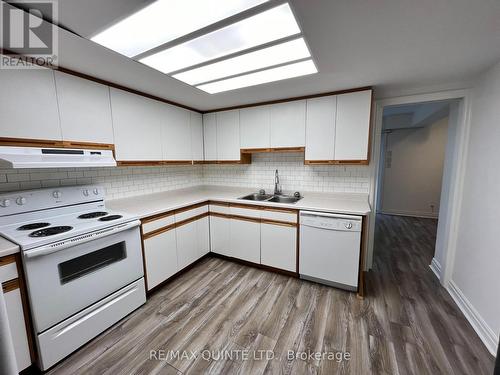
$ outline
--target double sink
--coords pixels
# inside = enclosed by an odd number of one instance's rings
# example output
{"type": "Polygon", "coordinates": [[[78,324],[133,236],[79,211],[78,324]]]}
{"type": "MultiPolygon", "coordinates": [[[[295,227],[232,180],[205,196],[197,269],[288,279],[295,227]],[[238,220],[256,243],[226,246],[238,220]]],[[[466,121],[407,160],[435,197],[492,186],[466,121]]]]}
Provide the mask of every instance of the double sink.
{"type": "Polygon", "coordinates": [[[257,193],[254,193],[240,198],[238,199],[253,201],[272,202],[276,203],[293,204],[303,198],[302,196],[298,195],[291,196],[287,195],[277,195],[257,193]]]}

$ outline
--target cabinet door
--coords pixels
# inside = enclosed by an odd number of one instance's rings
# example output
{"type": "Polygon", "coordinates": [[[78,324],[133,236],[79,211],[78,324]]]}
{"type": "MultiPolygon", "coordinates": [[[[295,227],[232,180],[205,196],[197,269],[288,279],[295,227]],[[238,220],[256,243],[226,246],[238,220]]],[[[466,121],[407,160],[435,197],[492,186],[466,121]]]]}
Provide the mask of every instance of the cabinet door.
{"type": "Polygon", "coordinates": [[[202,114],[194,112],[190,112],[191,141],[192,160],[197,161],[204,161],[203,135],[203,129],[202,114]]]}
{"type": "Polygon", "coordinates": [[[305,160],[334,160],[335,133],[336,110],[337,100],[336,96],[328,96],[307,100],[306,133],[306,137],[305,160]]]}
{"type": "Polygon", "coordinates": [[[217,160],[223,161],[226,160],[240,160],[240,147],[239,124],[239,110],[233,110],[231,111],[218,112],[216,115],[217,121],[217,160]]]}
{"type": "Polygon", "coordinates": [[[144,240],[144,252],[146,269],[147,285],[148,290],[153,288],[174,274],[179,270],[177,257],[176,234],[176,230],[172,229],[144,240]]]}
{"type": "Polygon", "coordinates": [[[57,103],[53,69],[34,69],[4,70],[0,69],[0,137],[22,138],[48,140],[62,140],[57,103]]]}
{"type": "Polygon", "coordinates": [[[31,361],[26,328],[23,310],[22,300],[19,287],[4,294],[7,313],[16,359],[17,366],[20,371],[31,365],[31,361]]]}
{"type": "Polygon", "coordinates": [[[366,91],[357,92],[346,94],[338,95],[337,100],[336,128],[335,143],[335,160],[368,160],[369,139],[371,104],[372,90],[366,91]]]}
{"type": "Polygon", "coordinates": [[[259,107],[245,108],[240,110],[240,147],[245,149],[248,148],[270,148],[270,106],[257,106],[259,107]]]}
{"type": "Polygon", "coordinates": [[[204,161],[213,161],[217,160],[217,130],[216,113],[203,114],[203,120],[204,142],[204,161]]]}
{"type": "Polygon", "coordinates": [[[210,240],[209,217],[207,216],[196,221],[197,227],[197,237],[198,241],[197,244],[198,254],[198,258],[199,258],[206,254],[210,252],[210,240]]]}
{"type": "Polygon", "coordinates": [[[305,100],[300,100],[272,105],[270,109],[271,139],[271,148],[292,147],[305,147],[305,141],[306,104],[305,100]]]}
{"type": "Polygon", "coordinates": [[[212,252],[228,256],[232,256],[230,249],[230,219],[222,217],[210,216],[210,232],[211,250],[212,252]]]}
{"type": "Polygon", "coordinates": [[[261,263],[273,267],[294,272],[296,272],[297,236],[297,228],[292,226],[262,223],[261,226],[261,263]]]}
{"type": "Polygon", "coordinates": [[[164,122],[162,129],[162,139],[163,159],[171,161],[188,161],[192,160],[191,151],[191,138],[190,115],[189,111],[179,107],[163,104],[164,122]]]}
{"type": "Polygon", "coordinates": [[[109,91],[109,87],[104,85],[63,73],[55,71],[56,87],[63,140],[86,142],[114,144],[109,91]]]}
{"type": "Polygon", "coordinates": [[[260,264],[260,222],[235,219],[231,219],[230,234],[230,252],[232,257],[255,263],[260,264]]]}
{"type": "Polygon", "coordinates": [[[162,127],[164,123],[164,118],[162,108],[162,103],[120,90],[112,88],[110,88],[116,159],[122,161],[149,161],[162,160],[163,156],[162,151],[162,127]]]}
{"type": "Polygon", "coordinates": [[[189,223],[176,228],[177,248],[177,253],[179,269],[182,269],[189,265],[195,261],[199,258],[198,244],[197,225],[196,221],[193,221],[189,223]]]}

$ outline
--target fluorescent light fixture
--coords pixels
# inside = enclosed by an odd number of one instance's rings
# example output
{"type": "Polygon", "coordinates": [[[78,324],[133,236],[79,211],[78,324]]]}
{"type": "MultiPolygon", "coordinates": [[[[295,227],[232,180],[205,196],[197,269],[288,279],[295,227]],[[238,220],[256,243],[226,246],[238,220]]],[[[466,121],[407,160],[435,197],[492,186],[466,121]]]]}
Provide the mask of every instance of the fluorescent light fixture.
{"type": "Polygon", "coordinates": [[[158,0],[126,18],[91,38],[91,40],[129,57],[135,56],[179,37],[185,35],[265,2],[269,0],[219,0],[215,2],[206,0],[158,0]]]}
{"type": "Polygon", "coordinates": [[[237,89],[290,78],[317,73],[317,70],[312,60],[308,60],[300,62],[248,74],[197,86],[198,88],[211,94],[237,89]]]}
{"type": "Polygon", "coordinates": [[[215,80],[230,76],[264,68],[310,57],[310,54],[303,38],[298,39],[262,49],[239,56],[197,68],[183,72],[173,76],[175,78],[188,84],[193,85],[215,80]]]}
{"type": "MultiPolygon", "coordinates": [[[[285,3],[276,7],[199,37],[142,59],[139,61],[164,73],[169,73],[230,54],[300,33],[300,29],[290,8],[289,4],[285,3]]],[[[216,7],[212,1],[206,1],[216,8],[220,7],[218,0],[216,7]]]]}

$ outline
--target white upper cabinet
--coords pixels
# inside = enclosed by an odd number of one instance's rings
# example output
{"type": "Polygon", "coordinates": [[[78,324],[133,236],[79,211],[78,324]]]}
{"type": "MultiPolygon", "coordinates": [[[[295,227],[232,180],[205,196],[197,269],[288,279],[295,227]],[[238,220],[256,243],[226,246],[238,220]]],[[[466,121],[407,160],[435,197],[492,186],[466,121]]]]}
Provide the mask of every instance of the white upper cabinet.
{"type": "Polygon", "coordinates": [[[163,160],[172,161],[188,161],[192,160],[191,149],[191,137],[190,116],[190,112],[182,108],[162,103],[164,116],[164,124],[162,128],[162,138],[163,160]]]}
{"type": "Polygon", "coordinates": [[[48,140],[62,140],[54,78],[54,72],[49,69],[16,69],[0,70],[0,137],[22,138],[48,140]]]}
{"type": "Polygon", "coordinates": [[[117,160],[122,161],[153,161],[162,160],[163,156],[162,149],[162,127],[165,122],[164,110],[162,108],[162,103],[120,90],[112,88],[110,89],[115,146],[115,151],[117,160]]]}
{"type": "Polygon", "coordinates": [[[109,88],[110,87],[63,73],[55,71],[55,75],[57,95],[63,140],[73,141],[99,143],[111,144],[114,142],[110,103],[109,88]]]}
{"type": "Polygon", "coordinates": [[[307,100],[306,133],[306,137],[305,160],[333,160],[335,156],[334,152],[335,148],[335,134],[336,118],[337,96],[327,96],[325,97],[315,98],[307,100]]]}
{"type": "Polygon", "coordinates": [[[262,106],[240,109],[240,145],[242,149],[270,148],[270,106],[262,106]]]}
{"type": "Polygon", "coordinates": [[[336,126],[335,137],[335,160],[368,160],[368,155],[371,105],[372,95],[371,90],[338,95],[337,100],[336,126]]]}
{"type": "Polygon", "coordinates": [[[217,160],[224,161],[230,160],[231,161],[240,160],[240,151],[239,114],[239,110],[218,112],[216,115],[217,130],[216,138],[217,160]]]}
{"type": "Polygon", "coordinates": [[[190,112],[191,148],[192,160],[197,161],[203,161],[204,159],[203,131],[203,127],[202,116],[200,113],[194,112],[190,112]]]}
{"type": "Polygon", "coordinates": [[[203,115],[203,125],[204,147],[204,161],[213,161],[217,160],[217,121],[215,113],[209,113],[203,115]]]}
{"type": "Polygon", "coordinates": [[[296,147],[305,147],[305,141],[306,107],[306,100],[299,100],[297,101],[293,101],[271,105],[270,109],[271,139],[271,148],[296,147]]]}

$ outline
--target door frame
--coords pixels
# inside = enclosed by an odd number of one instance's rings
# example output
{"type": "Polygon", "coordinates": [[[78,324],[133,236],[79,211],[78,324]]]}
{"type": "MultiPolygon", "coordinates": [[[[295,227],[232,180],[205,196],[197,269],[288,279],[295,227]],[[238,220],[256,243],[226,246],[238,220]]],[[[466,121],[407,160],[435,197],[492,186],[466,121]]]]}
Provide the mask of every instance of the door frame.
{"type": "MultiPolygon", "coordinates": [[[[375,100],[372,120],[374,125],[372,137],[373,141],[372,154],[372,162],[370,168],[370,189],[369,202],[372,208],[369,223],[369,232],[367,248],[367,267],[372,269],[373,258],[376,210],[376,204],[381,185],[378,177],[381,164],[381,144],[383,113],[384,107],[396,105],[403,105],[416,103],[449,100],[458,100],[458,110],[456,122],[456,136],[453,153],[457,156],[452,161],[451,166],[444,166],[451,169],[451,179],[448,194],[441,194],[441,202],[440,206],[448,208],[445,222],[441,222],[438,230],[436,243],[441,243],[444,249],[444,264],[440,265],[441,269],[436,272],[434,258],[431,267],[438,277],[443,286],[447,287],[451,278],[453,268],[461,207],[469,135],[470,131],[470,117],[471,107],[470,90],[462,89],[404,96],[375,100]],[[447,204],[443,205],[443,199],[447,199],[447,204]]],[[[439,215],[441,221],[441,211],[439,215]]]]}

